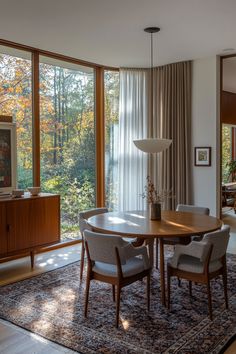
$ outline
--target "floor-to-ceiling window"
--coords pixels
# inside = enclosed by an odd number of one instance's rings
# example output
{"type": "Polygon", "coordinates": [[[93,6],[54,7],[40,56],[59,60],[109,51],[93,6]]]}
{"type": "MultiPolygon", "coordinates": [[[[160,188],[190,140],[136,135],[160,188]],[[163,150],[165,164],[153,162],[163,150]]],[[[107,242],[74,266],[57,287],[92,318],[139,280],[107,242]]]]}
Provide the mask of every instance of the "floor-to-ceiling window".
{"type": "Polygon", "coordinates": [[[24,189],[32,185],[32,83],[31,52],[23,51],[4,46],[0,46],[0,115],[7,116],[11,116],[14,123],[16,123],[17,137],[17,173],[18,187],[24,189]]]}
{"type": "Polygon", "coordinates": [[[118,206],[118,162],[119,140],[119,83],[119,71],[113,71],[105,70],[104,74],[105,102],[105,167],[106,199],[106,206],[111,210],[117,210],[118,206]]]}
{"type": "Polygon", "coordinates": [[[79,211],[101,205],[105,204],[112,210],[117,209],[118,163],[118,149],[119,71],[104,69],[98,65],[90,63],[82,63],[78,60],[1,40],[0,51],[0,115],[11,116],[17,128],[17,171],[18,187],[23,189],[35,185],[41,185],[42,191],[60,194],[61,198],[61,232],[63,241],[78,238],[78,215],[79,211]],[[105,134],[105,157],[98,146],[102,146],[105,134]],[[103,110],[102,96],[104,99],[104,116],[103,110]],[[105,131],[101,133],[101,128],[105,127],[105,131]],[[104,78],[104,92],[102,90],[104,78]]]}
{"type": "Polygon", "coordinates": [[[58,193],[61,195],[61,217],[62,235],[63,239],[70,238],[78,238],[78,215],[79,211],[95,207],[96,202],[95,197],[96,193],[95,158],[95,130],[94,107],[94,69],[43,56],[40,56],[40,111],[41,183],[42,189],[47,192],[58,193]]]}

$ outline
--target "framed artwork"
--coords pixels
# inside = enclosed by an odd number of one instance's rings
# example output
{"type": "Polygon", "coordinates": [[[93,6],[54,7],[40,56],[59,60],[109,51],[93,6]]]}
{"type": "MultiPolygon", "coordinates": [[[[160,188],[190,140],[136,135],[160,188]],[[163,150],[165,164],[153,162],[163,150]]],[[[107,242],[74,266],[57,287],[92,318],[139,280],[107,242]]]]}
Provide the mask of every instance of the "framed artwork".
{"type": "Polygon", "coordinates": [[[204,167],[211,166],[211,147],[195,147],[195,166],[200,166],[204,167]]]}
{"type": "Polygon", "coordinates": [[[16,132],[16,128],[15,124],[11,123],[0,123],[0,195],[3,193],[7,193],[12,192],[12,190],[16,188],[16,132]]]}

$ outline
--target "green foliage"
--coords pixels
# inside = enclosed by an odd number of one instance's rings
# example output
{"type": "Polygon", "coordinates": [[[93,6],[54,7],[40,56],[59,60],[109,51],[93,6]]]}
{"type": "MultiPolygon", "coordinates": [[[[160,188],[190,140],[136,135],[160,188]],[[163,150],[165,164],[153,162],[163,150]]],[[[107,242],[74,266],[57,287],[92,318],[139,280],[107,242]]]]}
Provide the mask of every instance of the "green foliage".
{"type": "Polygon", "coordinates": [[[234,182],[236,179],[236,160],[233,160],[229,162],[225,165],[228,167],[228,180],[231,176],[231,180],[234,182]]]}
{"type": "Polygon", "coordinates": [[[109,71],[105,71],[104,75],[105,89],[105,117],[106,129],[105,134],[106,166],[106,206],[112,210],[116,210],[118,206],[118,169],[117,154],[118,144],[117,140],[119,116],[119,72],[109,71]]]}
{"type": "Polygon", "coordinates": [[[232,128],[228,126],[223,124],[222,127],[222,182],[225,183],[229,182],[229,178],[231,173],[229,169],[231,167],[229,166],[231,159],[231,130],[232,128]]]}
{"type": "Polygon", "coordinates": [[[78,225],[78,212],[95,206],[95,153],[94,110],[94,78],[93,74],[85,74],[79,70],[73,70],[41,63],[40,68],[41,96],[41,166],[41,178],[43,190],[61,194],[61,213],[62,231],[71,233],[78,225]]]}
{"type": "MultiPolygon", "coordinates": [[[[94,207],[96,203],[95,198],[96,175],[95,170],[95,147],[94,88],[94,72],[81,71],[79,65],[77,70],[59,66],[42,63],[40,65],[40,125],[41,185],[42,191],[61,194],[61,215],[62,233],[78,233],[78,211],[94,207]]],[[[32,185],[32,132],[31,61],[0,53],[0,114],[12,115],[17,126],[18,187],[25,189],[32,185]]],[[[106,148],[108,158],[107,181],[107,197],[113,207],[117,202],[117,196],[114,192],[117,183],[117,179],[114,173],[116,166],[114,159],[114,127],[118,122],[119,88],[119,72],[105,71],[106,148]]]]}
{"type": "Polygon", "coordinates": [[[70,181],[67,176],[62,177],[60,176],[56,176],[44,182],[44,187],[48,192],[55,193],[60,193],[61,197],[62,222],[66,223],[73,225],[78,225],[78,214],[81,210],[85,210],[94,207],[95,201],[94,187],[87,179],[82,183],[75,178],[73,181],[70,181]]]}

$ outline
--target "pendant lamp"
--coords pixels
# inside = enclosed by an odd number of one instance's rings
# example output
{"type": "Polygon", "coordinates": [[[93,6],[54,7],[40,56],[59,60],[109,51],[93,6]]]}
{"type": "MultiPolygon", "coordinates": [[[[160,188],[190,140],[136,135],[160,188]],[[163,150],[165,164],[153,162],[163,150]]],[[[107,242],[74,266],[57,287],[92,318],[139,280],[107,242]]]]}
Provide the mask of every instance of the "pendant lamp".
{"type": "MultiPolygon", "coordinates": [[[[144,152],[149,153],[158,153],[163,151],[170,147],[172,140],[168,139],[154,138],[148,138],[146,139],[141,139],[133,140],[134,143],[137,148],[144,152]]],[[[144,31],[151,34],[151,102],[152,116],[154,113],[154,96],[153,98],[154,93],[153,70],[153,33],[156,33],[160,31],[160,27],[149,27],[144,29],[144,31]]]]}

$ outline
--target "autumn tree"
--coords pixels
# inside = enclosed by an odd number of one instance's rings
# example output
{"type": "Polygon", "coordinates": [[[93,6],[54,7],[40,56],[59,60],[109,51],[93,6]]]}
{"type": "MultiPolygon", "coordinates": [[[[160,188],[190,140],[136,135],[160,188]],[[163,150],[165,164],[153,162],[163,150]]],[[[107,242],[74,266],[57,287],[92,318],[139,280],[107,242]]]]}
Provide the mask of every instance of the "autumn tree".
{"type": "MultiPolygon", "coordinates": [[[[82,71],[81,67],[70,67],[69,63],[62,65],[48,63],[44,57],[40,57],[40,132],[41,186],[43,191],[61,194],[61,223],[63,232],[78,236],[78,214],[80,210],[87,209],[95,206],[95,190],[96,186],[95,165],[95,152],[94,73],[92,69],[82,71]]],[[[32,185],[32,72],[31,61],[24,55],[20,58],[10,55],[0,54],[0,114],[12,115],[17,127],[18,186],[25,189],[32,185]]],[[[114,130],[118,123],[119,81],[119,73],[106,71],[105,75],[106,145],[107,171],[107,198],[111,200],[110,207],[114,206],[116,202],[116,197],[113,192],[116,181],[114,173],[116,166],[114,160],[114,130]]]]}

